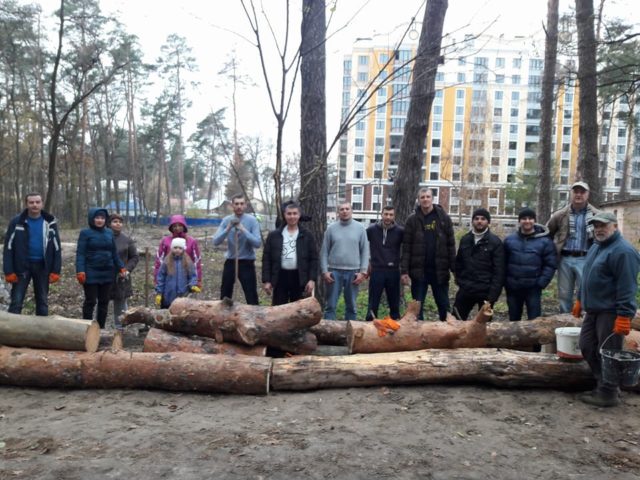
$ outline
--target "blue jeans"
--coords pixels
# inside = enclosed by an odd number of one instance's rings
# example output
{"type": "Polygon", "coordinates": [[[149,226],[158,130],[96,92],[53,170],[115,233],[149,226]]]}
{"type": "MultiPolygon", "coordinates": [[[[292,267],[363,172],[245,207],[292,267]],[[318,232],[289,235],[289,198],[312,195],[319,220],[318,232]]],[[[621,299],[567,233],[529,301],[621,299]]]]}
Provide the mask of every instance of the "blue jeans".
{"type": "Polygon", "coordinates": [[[378,309],[383,291],[385,290],[391,318],[395,320],[400,319],[399,305],[400,307],[400,274],[399,270],[375,270],[371,272],[369,283],[367,320],[371,320],[378,317],[378,309]]]}
{"type": "Polygon", "coordinates": [[[524,304],[526,305],[527,313],[527,317],[529,320],[537,318],[541,316],[541,288],[532,288],[526,289],[506,290],[509,315],[509,321],[519,321],[522,317],[524,304]]]}
{"type": "Polygon", "coordinates": [[[569,313],[572,309],[574,301],[574,290],[578,289],[580,285],[585,261],[585,257],[580,257],[562,256],[559,260],[557,282],[558,292],[558,296],[560,307],[560,313],[569,313]]]}
{"type": "Polygon", "coordinates": [[[358,293],[358,286],[353,284],[356,275],[359,270],[342,270],[330,269],[329,272],[334,279],[334,283],[327,285],[327,302],[324,314],[325,319],[336,320],[336,307],[341,293],[344,288],[345,309],[345,320],[356,320],[356,301],[358,293]]]}
{"type": "Polygon", "coordinates": [[[420,312],[417,320],[424,320],[423,309],[428,287],[431,286],[433,296],[437,306],[440,320],[445,322],[449,309],[448,284],[439,284],[437,280],[437,276],[435,272],[425,271],[425,280],[421,280],[413,278],[411,280],[411,291],[413,299],[420,302],[420,312]]]}
{"type": "Polygon", "coordinates": [[[40,262],[29,262],[28,270],[17,275],[19,279],[17,283],[12,284],[10,305],[8,311],[15,314],[21,314],[26,293],[28,286],[32,279],[36,306],[36,316],[48,316],[48,299],[49,285],[48,278],[49,274],[46,269],[44,261],[40,262]]]}

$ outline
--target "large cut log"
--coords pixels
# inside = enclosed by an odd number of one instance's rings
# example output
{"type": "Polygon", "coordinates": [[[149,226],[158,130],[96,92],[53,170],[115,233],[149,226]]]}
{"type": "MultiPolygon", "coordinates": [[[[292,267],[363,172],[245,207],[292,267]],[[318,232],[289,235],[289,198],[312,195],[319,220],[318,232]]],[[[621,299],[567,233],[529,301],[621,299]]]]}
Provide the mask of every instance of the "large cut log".
{"type": "Polygon", "coordinates": [[[93,352],[97,351],[100,339],[100,329],[97,322],[67,318],[55,315],[49,316],[41,316],[19,315],[0,311],[0,345],[4,345],[16,347],[22,347],[93,352]]]}
{"type": "Polygon", "coordinates": [[[310,297],[289,304],[277,306],[257,306],[235,303],[227,299],[220,301],[202,301],[186,298],[179,298],[174,301],[167,312],[160,310],[153,312],[140,309],[135,309],[125,312],[123,324],[144,323],[164,330],[213,338],[220,342],[232,342],[247,345],[260,344],[279,348],[292,353],[305,354],[314,351],[317,346],[317,338],[307,329],[321,320],[321,308],[316,298],[310,297]]]}
{"type": "Polygon", "coordinates": [[[481,347],[486,345],[486,324],[491,318],[493,313],[489,305],[485,304],[478,312],[475,318],[469,321],[462,321],[449,317],[446,322],[428,322],[418,321],[417,317],[420,307],[420,302],[414,301],[408,304],[406,313],[399,322],[400,328],[393,333],[380,337],[377,329],[373,322],[347,322],[347,334],[349,353],[367,353],[421,350],[427,348],[465,348],[481,347]]]}
{"type": "Polygon", "coordinates": [[[251,346],[247,346],[229,343],[218,343],[213,339],[205,337],[191,336],[169,332],[155,328],[151,328],[145,337],[143,349],[144,352],[182,352],[212,354],[264,356],[266,355],[266,347],[261,345],[251,346]]]}
{"type": "Polygon", "coordinates": [[[531,321],[527,320],[508,322],[493,322],[487,326],[487,347],[508,348],[527,347],[537,345],[552,343],[556,341],[555,329],[562,327],[580,327],[582,324],[582,319],[575,318],[570,314],[559,314],[546,317],[541,317],[531,321]]]}
{"type": "Polygon", "coordinates": [[[347,346],[347,339],[346,330],[347,322],[343,321],[330,320],[322,319],[319,323],[311,327],[310,330],[316,337],[319,344],[326,345],[343,346],[347,346]]]}
{"type": "Polygon", "coordinates": [[[594,379],[586,362],[569,362],[560,360],[556,355],[495,349],[475,349],[431,350],[377,354],[363,354],[327,357],[313,356],[298,356],[273,360],[271,390],[302,390],[389,385],[454,384],[485,384],[509,388],[536,387],[566,389],[585,389],[593,387],[594,379]]]}
{"type": "Polygon", "coordinates": [[[236,356],[196,354],[180,352],[168,353],[134,353],[122,351],[108,351],[93,353],[22,349],[0,347],[0,384],[5,385],[48,388],[151,389],[249,394],[267,394],[269,389],[271,359],[240,355],[236,356]]]}

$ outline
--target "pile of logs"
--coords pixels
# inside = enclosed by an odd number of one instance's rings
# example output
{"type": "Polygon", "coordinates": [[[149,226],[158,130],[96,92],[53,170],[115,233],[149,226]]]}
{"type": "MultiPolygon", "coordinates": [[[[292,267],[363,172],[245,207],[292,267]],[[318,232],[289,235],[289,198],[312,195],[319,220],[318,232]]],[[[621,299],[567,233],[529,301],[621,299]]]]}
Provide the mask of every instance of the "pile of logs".
{"type": "MultiPolygon", "coordinates": [[[[114,348],[97,352],[100,335],[98,323],[61,317],[31,317],[0,312],[0,384],[49,388],[134,388],[250,394],[266,394],[272,390],[303,390],[360,386],[450,383],[482,383],[502,387],[537,387],[586,390],[592,386],[593,378],[586,362],[562,361],[556,355],[509,350],[554,342],[556,327],[580,326],[581,320],[568,315],[557,315],[523,322],[490,322],[493,312],[486,304],[471,321],[460,321],[450,318],[445,322],[417,321],[418,303],[410,303],[397,331],[380,336],[375,322],[321,320],[320,304],[312,298],[277,307],[251,306],[226,301],[201,301],[183,298],[175,301],[168,310],[131,309],[124,315],[123,324],[143,323],[152,327],[145,338],[143,352],[128,352],[114,348]],[[335,356],[310,355],[319,344],[348,346],[349,355],[335,356]],[[295,355],[283,358],[266,358],[267,347],[295,355]]],[[[634,330],[626,339],[625,348],[640,350],[640,332],[634,330]]]]}

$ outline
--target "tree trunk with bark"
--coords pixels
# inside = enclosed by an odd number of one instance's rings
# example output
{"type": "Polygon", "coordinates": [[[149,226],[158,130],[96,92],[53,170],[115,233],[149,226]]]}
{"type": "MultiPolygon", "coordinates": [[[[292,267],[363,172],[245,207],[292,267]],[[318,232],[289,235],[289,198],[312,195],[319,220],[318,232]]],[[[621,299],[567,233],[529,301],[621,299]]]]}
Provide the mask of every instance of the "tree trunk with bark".
{"type": "Polygon", "coordinates": [[[487,322],[491,319],[493,312],[488,304],[484,305],[473,320],[467,321],[454,320],[452,316],[445,322],[430,322],[418,321],[417,317],[420,307],[420,302],[414,301],[409,304],[406,313],[399,322],[400,328],[394,332],[381,337],[375,325],[371,322],[348,322],[347,329],[347,334],[349,353],[365,353],[421,350],[428,348],[461,348],[482,347],[486,345],[487,322]]]}
{"type": "Polygon", "coordinates": [[[329,320],[323,319],[318,324],[311,327],[309,331],[316,336],[319,344],[328,345],[343,346],[347,346],[347,322],[343,321],[329,320]]]}
{"type": "Polygon", "coordinates": [[[228,343],[219,343],[211,338],[195,336],[188,336],[180,334],[168,332],[157,328],[151,328],[145,338],[144,343],[143,352],[181,352],[211,354],[240,355],[246,355],[263,357],[266,356],[266,347],[261,345],[251,346],[247,346],[228,343]]]}
{"type": "Polygon", "coordinates": [[[122,351],[109,351],[93,353],[22,349],[0,347],[0,385],[46,388],[151,389],[246,394],[267,394],[269,389],[271,359],[261,357],[196,354],[180,352],[168,353],[134,353],[122,351]]]}
{"type": "Polygon", "coordinates": [[[558,38],[559,0],[548,0],[545,48],[545,58],[542,87],[540,133],[540,145],[537,202],[537,216],[543,224],[549,219],[551,212],[552,146],[552,135],[555,92],[554,93],[558,38]]]}
{"type": "Polygon", "coordinates": [[[390,385],[460,384],[484,384],[508,388],[525,388],[588,389],[595,384],[594,378],[586,362],[569,362],[560,360],[556,355],[505,350],[468,348],[451,350],[426,350],[407,352],[324,357],[316,356],[302,356],[273,360],[271,390],[305,390],[390,385]]]}
{"type": "Polygon", "coordinates": [[[15,347],[23,347],[62,350],[70,350],[96,352],[100,341],[100,329],[97,322],[67,318],[55,315],[45,317],[41,316],[19,315],[0,311],[0,344],[15,347]]]}
{"type": "Polygon", "coordinates": [[[226,341],[248,345],[260,344],[279,348],[288,352],[301,354],[313,352],[317,346],[317,338],[307,330],[321,320],[321,309],[317,300],[311,297],[284,305],[276,306],[257,306],[235,303],[231,300],[213,301],[202,301],[185,298],[179,298],[174,301],[168,310],[131,309],[124,315],[123,324],[142,323],[165,330],[214,338],[221,343],[226,341]]]}
{"type": "Polygon", "coordinates": [[[596,47],[594,28],[594,15],[593,0],[576,0],[576,22],[578,34],[578,58],[579,62],[578,71],[579,93],[579,144],[577,178],[586,181],[590,187],[590,202],[597,206],[602,202],[602,195],[599,174],[597,106],[596,47]]]}
{"type": "Polygon", "coordinates": [[[420,182],[424,180],[421,168],[425,163],[423,150],[425,145],[431,109],[435,93],[435,79],[438,65],[441,60],[441,45],[444,19],[448,5],[448,0],[427,0],[418,48],[417,56],[414,63],[409,106],[401,147],[399,164],[392,192],[393,204],[396,208],[396,219],[400,224],[404,224],[407,218],[412,212],[412,208],[420,182]]]}

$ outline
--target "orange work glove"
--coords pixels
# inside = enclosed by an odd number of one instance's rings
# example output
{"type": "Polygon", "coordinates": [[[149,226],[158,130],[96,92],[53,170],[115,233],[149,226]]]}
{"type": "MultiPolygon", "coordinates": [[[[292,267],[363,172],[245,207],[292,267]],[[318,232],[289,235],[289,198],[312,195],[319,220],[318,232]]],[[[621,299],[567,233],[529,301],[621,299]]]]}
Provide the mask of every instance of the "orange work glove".
{"type": "Polygon", "coordinates": [[[52,284],[58,282],[60,278],[59,274],[54,273],[50,273],[49,276],[49,283],[52,284]]]}
{"type": "Polygon", "coordinates": [[[80,272],[76,274],[77,281],[82,285],[84,284],[86,280],[86,276],[85,272],[80,272]]]}
{"type": "Polygon", "coordinates": [[[614,325],[613,329],[613,333],[621,335],[625,335],[625,336],[629,334],[631,329],[631,321],[630,317],[617,316],[614,325]]]}
{"type": "Polygon", "coordinates": [[[387,333],[392,333],[396,331],[400,328],[400,324],[394,320],[389,317],[386,317],[382,320],[374,319],[373,323],[378,332],[378,337],[383,337],[387,335],[387,333]]]}
{"type": "Polygon", "coordinates": [[[580,300],[576,300],[572,309],[572,315],[576,318],[580,318],[581,316],[582,309],[580,300]]]}
{"type": "Polygon", "coordinates": [[[15,273],[5,274],[5,281],[9,283],[18,283],[18,281],[19,281],[17,276],[15,273]]]}

